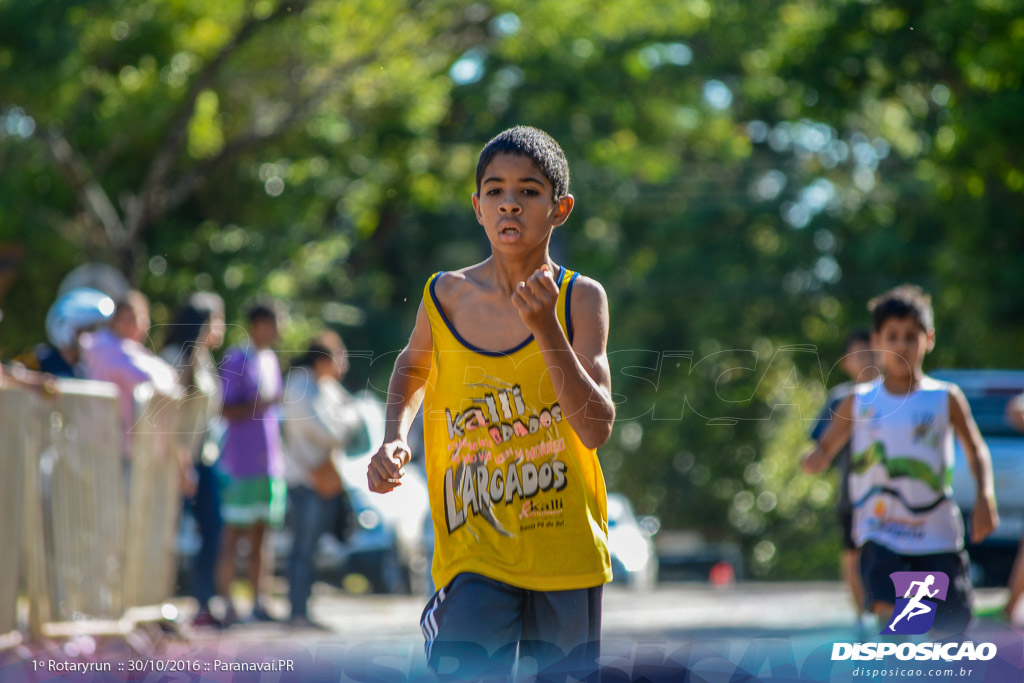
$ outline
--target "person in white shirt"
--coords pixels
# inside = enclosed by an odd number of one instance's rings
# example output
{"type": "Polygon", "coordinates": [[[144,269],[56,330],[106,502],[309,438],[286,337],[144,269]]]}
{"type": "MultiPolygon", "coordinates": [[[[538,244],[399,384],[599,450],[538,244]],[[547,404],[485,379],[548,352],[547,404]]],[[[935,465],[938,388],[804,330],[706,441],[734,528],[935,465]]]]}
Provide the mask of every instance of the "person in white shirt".
{"type": "Polygon", "coordinates": [[[285,477],[288,484],[289,523],[293,538],[287,573],[291,606],[291,625],[302,628],[317,627],[309,618],[307,604],[313,582],[313,557],[319,538],[338,513],[343,486],[332,459],[342,456],[351,436],[364,427],[355,400],[340,384],[348,368],[347,353],[340,336],[328,331],[312,341],[307,352],[293,363],[287,377],[282,405],[286,453],[285,477]]]}

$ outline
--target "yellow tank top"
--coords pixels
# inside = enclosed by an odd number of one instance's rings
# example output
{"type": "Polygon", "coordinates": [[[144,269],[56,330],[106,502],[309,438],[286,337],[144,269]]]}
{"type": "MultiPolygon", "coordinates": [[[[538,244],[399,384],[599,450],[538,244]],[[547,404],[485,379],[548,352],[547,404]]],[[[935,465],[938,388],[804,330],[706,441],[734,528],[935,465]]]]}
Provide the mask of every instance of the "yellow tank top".
{"type": "MultiPolygon", "coordinates": [[[[463,339],[447,318],[435,293],[439,272],[428,280],[423,297],[433,339],[432,362],[424,399],[424,435],[427,477],[435,536],[432,575],[437,587],[447,585],[459,572],[475,572],[523,589],[552,591],[588,588],[611,581],[605,482],[595,450],[584,446],[562,413],[544,358],[533,337],[504,352],[480,350],[463,339]]],[[[559,268],[558,320],[571,343],[570,293],[577,274],[559,268]]]]}

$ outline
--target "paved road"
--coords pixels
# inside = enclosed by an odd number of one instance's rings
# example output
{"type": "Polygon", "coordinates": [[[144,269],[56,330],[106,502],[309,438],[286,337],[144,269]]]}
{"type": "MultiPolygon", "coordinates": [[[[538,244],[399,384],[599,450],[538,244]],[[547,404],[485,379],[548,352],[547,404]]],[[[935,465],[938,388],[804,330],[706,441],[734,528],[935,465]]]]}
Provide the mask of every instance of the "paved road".
{"type": "MultiPolygon", "coordinates": [[[[759,637],[781,637],[794,644],[795,649],[808,651],[822,644],[842,640],[855,640],[859,637],[855,615],[843,586],[838,583],[749,583],[718,589],[705,584],[667,584],[647,593],[610,586],[604,591],[603,640],[624,643],[671,644],[716,639],[740,643],[759,637]]],[[[413,653],[422,650],[423,639],[417,624],[426,599],[418,596],[355,596],[318,584],[311,607],[311,616],[330,630],[300,631],[276,624],[242,625],[221,632],[210,630],[192,632],[191,646],[201,645],[216,650],[277,642],[313,647],[331,643],[364,644],[384,641],[407,643],[413,653]]],[[[1005,601],[1005,590],[979,590],[979,608],[993,608],[1005,601]]],[[[275,605],[283,615],[284,604],[275,605]]]]}
{"type": "MultiPolygon", "coordinates": [[[[603,633],[605,638],[643,639],[688,637],[704,631],[737,630],[788,631],[854,629],[855,616],[842,586],[837,583],[744,584],[725,588],[713,588],[705,584],[681,584],[662,586],[653,591],[640,592],[613,586],[605,590],[603,633]]],[[[311,617],[329,628],[328,632],[296,631],[277,625],[246,625],[219,632],[207,630],[194,632],[194,637],[204,643],[226,637],[239,640],[264,640],[272,636],[302,640],[347,639],[421,639],[418,623],[426,599],[418,596],[353,596],[320,584],[311,605],[311,617]]],[[[279,602],[276,612],[283,615],[285,606],[279,602]]]]}
{"type": "MultiPolygon", "coordinates": [[[[644,594],[609,586],[605,592],[602,655],[602,665],[618,672],[608,680],[676,681],[687,670],[691,681],[732,681],[738,672],[742,681],[749,671],[764,680],[857,682],[855,671],[861,662],[831,662],[832,643],[879,638],[875,633],[863,633],[861,639],[845,589],[838,583],[750,584],[717,589],[701,584],[669,584],[644,594]]],[[[239,626],[222,633],[198,633],[182,650],[191,655],[201,652],[226,659],[251,660],[273,655],[295,659],[303,670],[327,680],[360,681],[429,681],[423,654],[423,640],[417,624],[425,599],[405,596],[352,596],[320,585],[312,605],[312,616],[328,627],[330,631],[294,631],[278,625],[239,626]]],[[[981,629],[999,631],[1000,648],[1011,660],[1021,648],[1021,637],[1004,626],[986,620],[981,629]]],[[[983,590],[978,592],[979,609],[992,609],[1005,602],[1006,590],[983,590]]],[[[983,670],[982,680],[1018,680],[1020,664],[1013,663],[1008,673],[983,670]]],[[[990,638],[979,631],[979,642],[990,638]]]]}
{"type": "MultiPolygon", "coordinates": [[[[603,634],[605,638],[687,638],[702,632],[727,630],[795,632],[820,630],[856,632],[854,611],[843,586],[836,582],[806,582],[802,583],[747,583],[717,589],[706,584],[662,584],[655,591],[642,592],[611,586],[605,589],[603,634]]],[[[421,639],[418,620],[427,599],[417,596],[354,596],[318,583],[311,606],[312,617],[329,628],[329,632],[299,632],[275,625],[238,626],[225,632],[205,631],[196,632],[196,637],[204,641],[226,636],[243,640],[262,639],[271,634],[300,638],[365,639],[421,639]]],[[[978,600],[980,608],[991,608],[1005,601],[1005,589],[978,590],[978,600]]],[[[284,615],[284,602],[275,605],[278,613],[284,615]]]]}
{"type": "MultiPolygon", "coordinates": [[[[609,680],[677,680],[681,672],[688,669],[691,681],[731,681],[741,666],[767,680],[854,682],[854,662],[832,663],[830,654],[833,641],[852,642],[859,639],[854,614],[843,587],[837,583],[746,584],[717,589],[704,584],[668,584],[648,593],[609,587],[605,591],[602,664],[622,674],[609,680]]],[[[177,661],[205,662],[203,673],[172,677],[135,676],[134,680],[184,680],[235,681],[234,672],[212,669],[211,663],[292,661],[300,678],[284,677],[278,672],[246,675],[236,680],[271,681],[428,681],[418,620],[426,598],[418,596],[354,596],[318,583],[310,612],[327,630],[295,630],[281,624],[238,625],[224,631],[184,629],[185,639],[163,637],[127,643],[131,651],[114,643],[102,644],[97,655],[120,666],[139,660],[165,663],[177,661]]],[[[0,657],[0,683],[10,680],[82,680],[77,674],[58,679],[36,672],[28,655],[0,657]]],[[[1008,658],[1023,658],[1021,635],[988,621],[983,628],[1001,630],[1000,649],[1008,658]]],[[[979,608],[992,609],[1005,601],[1005,590],[979,590],[979,608]]],[[[282,616],[286,606],[282,597],[270,608],[282,616]]],[[[178,603],[182,617],[188,617],[189,604],[184,600],[178,603]]],[[[1012,676],[1018,676],[1023,663],[1010,663],[1012,676]]],[[[43,652],[34,661],[44,662],[49,654],[43,652]]]]}

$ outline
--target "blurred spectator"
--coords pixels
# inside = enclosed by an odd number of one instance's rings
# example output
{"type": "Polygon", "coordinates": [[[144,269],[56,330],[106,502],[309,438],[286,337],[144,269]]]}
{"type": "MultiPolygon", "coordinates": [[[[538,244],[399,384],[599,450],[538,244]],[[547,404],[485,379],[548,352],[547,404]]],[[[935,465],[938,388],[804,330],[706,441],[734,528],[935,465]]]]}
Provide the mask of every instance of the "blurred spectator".
{"type": "Polygon", "coordinates": [[[291,609],[291,625],[300,628],[319,627],[308,618],[307,604],[313,581],[314,555],[320,535],[328,529],[338,513],[344,489],[333,459],[342,456],[351,436],[363,423],[352,396],[340,384],[348,368],[347,351],[337,333],[327,332],[312,341],[306,353],[293,363],[288,374],[282,407],[287,448],[286,475],[288,490],[289,521],[292,532],[292,546],[287,571],[291,609]]]}
{"type": "Polygon", "coordinates": [[[217,571],[218,591],[228,599],[225,620],[229,623],[238,619],[230,597],[230,587],[235,575],[235,563],[240,541],[246,538],[249,551],[247,574],[252,585],[254,605],[250,620],[272,620],[263,602],[264,573],[270,565],[266,535],[268,525],[279,526],[283,519],[285,498],[283,453],[281,445],[279,404],[282,391],[282,379],[278,360],[272,348],[279,338],[277,313],[268,305],[257,305],[248,312],[250,338],[247,345],[229,348],[220,366],[224,400],[223,415],[228,422],[219,466],[228,479],[223,494],[222,516],[226,525],[217,571]]]}
{"type": "MultiPolygon", "coordinates": [[[[1009,596],[1005,611],[1007,619],[1016,624],[1015,613],[1024,595],[1024,535],[1022,537],[1011,572],[1009,583],[1009,596]]],[[[1017,430],[1024,433],[1024,394],[1020,394],[1011,400],[1007,406],[1006,413],[1007,421],[1017,430]]]]}
{"type": "Polygon", "coordinates": [[[124,432],[123,453],[129,457],[131,449],[131,436],[136,420],[134,401],[134,391],[141,383],[150,382],[158,395],[173,396],[178,395],[177,374],[173,368],[147,348],[141,343],[146,337],[150,324],[148,299],[140,292],[132,291],[116,304],[109,327],[82,336],[80,344],[87,378],[115,383],[119,388],[124,432]]]}
{"type": "MultiPolygon", "coordinates": [[[[810,436],[815,442],[819,442],[840,403],[850,394],[856,384],[873,380],[879,375],[871,345],[871,334],[867,329],[859,328],[850,332],[844,341],[843,356],[839,362],[839,366],[850,380],[837,385],[829,392],[826,404],[819,415],[810,436]]],[[[850,443],[846,443],[834,460],[839,475],[839,491],[837,510],[842,538],[841,570],[843,578],[849,587],[854,604],[859,613],[865,611],[865,593],[860,579],[859,552],[853,538],[853,508],[849,491],[849,477],[851,461],[850,443]]]]}
{"type": "Polygon", "coordinates": [[[39,344],[29,352],[14,359],[30,370],[64,378],[83,378],[86,372],[79,362],[81,357],[79,339],[81,334],[105,325],[110,321],[115,311],[115,304],[111,297],[95,289],[80,287],[69,291],[57,299],[48,311],[45,323],[48,343],[39,344]]]}
{"type": "MultiPolygon", "coordinates": [[[[43,374],[26,369],[22,362],[17,362],[8,368],[0,361],[0,387],[7,386],[32,389],[38,391],[44,396],[51,397],[56,394],[56,383],[51,375],[43,374]]],[[[3,313],[0,309],[0,323],[3,319],[3,313]]]]}
{"type": "Polygon", "coordinates": [[[35,391],[44,398],[54,398],[58,393],[56,381],[52,375],[39,373],[26,369],[21,363],[16,363],[9,368],[0,363],[0,387],[5,385],[35,391]]]}
{"type": "Polygon", "coordinates": [[[203,292],[192,294],[176,312],[166,336],[161,356],[178,370],[180,384],[185,389],[187,397],[202,398],[205,404],[202,411],[194,414],[195,423],[186,426],[186,445],[196,484],[194,497],[186,498],[186,506],[196,522],[201,542],[191,573],[192,593],[200,606],[192,624],[196,626],[220,626],[221,622],[210,613],[209,602],[215,595],[215,572],[222,529],[220,481],[215,466],[219,453],[218,438],[223,431],[220,415],[223,403],[220,377],[211,351],[222,344],[225,330],[223,300],[216,294],[203,292]]]}

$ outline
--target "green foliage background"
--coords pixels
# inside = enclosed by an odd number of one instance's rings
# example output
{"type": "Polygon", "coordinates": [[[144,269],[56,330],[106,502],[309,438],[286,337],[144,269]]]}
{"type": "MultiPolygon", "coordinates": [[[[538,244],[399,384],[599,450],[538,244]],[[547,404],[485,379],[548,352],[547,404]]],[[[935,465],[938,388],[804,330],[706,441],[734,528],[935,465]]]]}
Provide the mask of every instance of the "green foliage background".
{"type": "Polygon", "coordinates": [[[552,242],[555,258],[602,281],[608,290],[613,320],[610,344],[620,423],[601,455],[610,487],[629,493],[641,513],[659,514],[666,528],[687,527],[741,542],[756,576],[800,578],[835,575],[831,480],[800,476],[795,463],[825,388],[840,379],[833,370],[846,329],[866,323],[865,301],[903,280],[919,283],[934,294],[939,341],[929,366],[1017,366],[1024,350],[1024,300],[1017,293],[1024,264],[1022,140],[1024,7],[1015,0],[826,1],[470,2],[463,0],[150,1],[28,2],[0,0],[0,244],[25,250],[16,278],[1,298],[0,354],[9,358],[42,338],[42,321],[62,277],[78,263],[112,262],[154,300],[154,321],[162,323],[182,296],[197,288],[222,292],[231,318],[259,291],[282,298],[292,310],[284,347],[298,349],[321,324],[340,330],[355,354],[352,382],[382,389],[409,328],[427,275],[484,258],[488,248],[469,209],[477,151],[488,138],[507,126],[525,122],[549,130],[568,152],[577,209],[552,242]]]}

